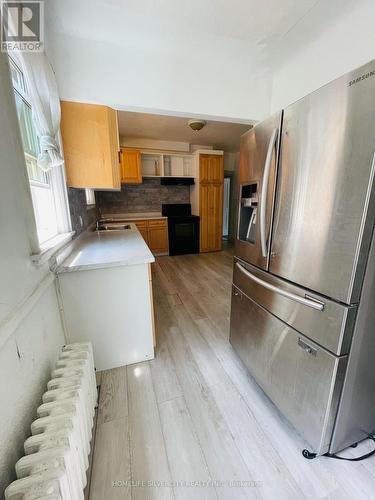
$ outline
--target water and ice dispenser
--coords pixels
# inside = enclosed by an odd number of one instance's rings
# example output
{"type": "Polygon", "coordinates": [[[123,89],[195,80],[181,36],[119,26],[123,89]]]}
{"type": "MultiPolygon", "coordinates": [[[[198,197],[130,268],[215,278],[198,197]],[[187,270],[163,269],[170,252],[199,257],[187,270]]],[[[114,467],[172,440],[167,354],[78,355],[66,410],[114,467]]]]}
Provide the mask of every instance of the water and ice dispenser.
{"type": "Polygon", "coordinates": [[[257,227],[259,213],[258,212],[258,183],[252,183],[250,184],[242,185],[240,188],[240,202],[239,213],[238,236],[239,240],[255,244],[256,241],[257,227]]]}

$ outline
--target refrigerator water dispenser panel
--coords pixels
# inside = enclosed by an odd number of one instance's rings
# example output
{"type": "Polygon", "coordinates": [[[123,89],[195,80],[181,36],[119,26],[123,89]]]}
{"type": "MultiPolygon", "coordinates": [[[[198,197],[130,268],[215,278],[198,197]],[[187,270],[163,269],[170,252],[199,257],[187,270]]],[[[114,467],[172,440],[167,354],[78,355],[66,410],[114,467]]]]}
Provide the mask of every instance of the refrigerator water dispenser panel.
{"type": "Polygon", "coordinates": [[[252,183],[241,186],[241,195],[239,219],[238,232],[238,236],[239,240],[254,244],[256,241],[256,235],[258,203],[258,194],[257,190],[258,186],[257,183],[252,183]]]}

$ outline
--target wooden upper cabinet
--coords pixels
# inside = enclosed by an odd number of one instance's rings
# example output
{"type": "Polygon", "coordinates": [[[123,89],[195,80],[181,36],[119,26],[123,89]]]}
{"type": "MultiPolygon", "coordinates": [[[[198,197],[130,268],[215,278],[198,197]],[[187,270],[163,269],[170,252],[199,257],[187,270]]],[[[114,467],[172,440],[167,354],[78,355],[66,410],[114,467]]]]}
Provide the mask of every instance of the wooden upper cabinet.
{"type": "Polygon", "coordinates": [[[67,182],[69,187],[104,189],[120,189],[119,140],[117,117],[117,112],[106,106],[65,101],[61,101],[61,130],[64,153],[67,182]]]}
{"type": "Polygon", "coordinates": [[[139,150],[121,148],[121,183],[128,184],[137,184],[142,183],[141,160],[141,154],[139,150]]]}
{"type": "Polygon", "coordinates": [[[219,155],[201,154],[199,163],[200,167],[200,183],[223,183],[224,174],[223,161],[223,156],[219,155]]]}

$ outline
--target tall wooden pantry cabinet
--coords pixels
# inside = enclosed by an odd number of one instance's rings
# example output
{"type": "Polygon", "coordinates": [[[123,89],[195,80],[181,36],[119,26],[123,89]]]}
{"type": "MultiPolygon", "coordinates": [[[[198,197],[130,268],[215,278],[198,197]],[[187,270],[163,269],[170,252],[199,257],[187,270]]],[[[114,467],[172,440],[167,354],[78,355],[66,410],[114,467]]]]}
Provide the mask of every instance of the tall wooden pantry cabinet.
{"type": "Polygon", "coordinates": [[[222,247],[223,202],[223,190],[224,176],[223,155],[223,151],[207,151],[203,152],[197,151],[197,172],[196,183],[192,192],[192,207],[193,213],[200,216],[200,252],[205,252],[220,251],[222,247]]]}

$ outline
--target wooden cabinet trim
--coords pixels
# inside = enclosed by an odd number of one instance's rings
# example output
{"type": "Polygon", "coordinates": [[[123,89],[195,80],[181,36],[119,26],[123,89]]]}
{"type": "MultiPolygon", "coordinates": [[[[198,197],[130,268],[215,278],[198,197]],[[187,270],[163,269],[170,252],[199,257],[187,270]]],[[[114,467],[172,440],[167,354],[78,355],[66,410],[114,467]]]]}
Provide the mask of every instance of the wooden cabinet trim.
{"type": "Polygon", "coordinates": [[[154,220],[149,220],[148,223],[149,227],[167,227],[167,220],[165,219],[158,219],[156,220],[152,219],[154,220]]]}

